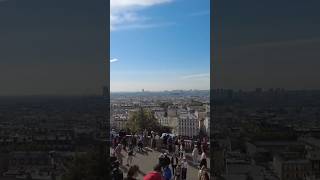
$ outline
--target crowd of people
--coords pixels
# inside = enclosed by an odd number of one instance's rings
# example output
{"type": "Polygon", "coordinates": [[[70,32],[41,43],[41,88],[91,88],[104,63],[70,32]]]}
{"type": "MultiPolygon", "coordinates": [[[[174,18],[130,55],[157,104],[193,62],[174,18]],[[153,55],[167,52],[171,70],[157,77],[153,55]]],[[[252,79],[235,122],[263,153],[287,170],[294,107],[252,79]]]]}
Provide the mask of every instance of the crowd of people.
{"type": "MultiPolygon", "coordinates": [[[[112,136],[112,145],[113,149],[111,154],[112,160],[112,176],[113,180],[124,180],[122,179],[132,180],[136,180],[140,171],[138,165],[133,165],[134,157],[137,152],[142,152],[147,145],[151,147],[151,149],[160,151],[164,150],[166,152],[159,154],[158,163],[154,166],[153,171],[147,173],[142,180],[188,180],[187,174],[188,170],[188,164],[185,149],[184,138],[173,136],[169,134],[160,135],[152,131],[148,133],[146,130],[138,134],[131,134],[128,136],[125,134],[120,134],[117,136],[112,136]],[[125,166],[129,167],[126,178],[124,178],[123,172],[120,170],[120,166],[124,165],[124,156],[122,152],[127,153],[125,166]]],[[[199,168],[198,176],[199,180],[209,180],[209,174],[207,166],[207,161],[206,152],[208,147],[205,139],[196,142],[193,146],[192,157],[192,164],[199,168]]]]}

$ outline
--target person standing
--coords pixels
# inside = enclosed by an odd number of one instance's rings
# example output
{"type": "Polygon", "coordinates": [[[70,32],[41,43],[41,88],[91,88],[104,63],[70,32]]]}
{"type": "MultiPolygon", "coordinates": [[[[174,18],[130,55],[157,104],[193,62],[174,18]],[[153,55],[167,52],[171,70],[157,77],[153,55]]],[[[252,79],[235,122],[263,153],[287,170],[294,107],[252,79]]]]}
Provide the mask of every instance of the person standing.
{"type": "Polygon", "coordinates": [[[181,168],[181,180],[186,180],[187,178],[187,174],[188,164],[186,158],[187,157],[183,157],[181,168]]]}
{"type": "Polygon", "coordinates": [[[162,175],[162,169],[161,165],[157,164],[153,169],[154,170],[150,172],[145,176],[144,176],[143,180],[164,180],[164,177],[162,175]]]}
{"type": "Polygon", "coordinates": [[[172,153],[173,151],[173,140],[171,136],[168,138],[168,149],[169,153],[172,153]]]}
{"type": "Polygon", "coordinates": [[[174,150],[175,148],[175,153],[178,157],[180,155],[179,144],[176,144],[174,150]]]}
{"type": "Polygon", "coordinates": [[[201,144],[201,140],[200,138],[197,142],[197,146],[199,149],[198,148],[200,154],[201,152],[202,154],[202,150],[201,146],[202,148],[201,144]]]}
{"type": "Polygon", "coordinates": [[[161,167],[164,167],[165,162],[164,155],[165,154],[161,153],[158,159],[158,162],[161,167]]]}
{"type": "Polygon", "coordinates": [[[169,166],[171,161],[170,162],[170,158],[169,158],[167,153],[164,153],[164,166],[169,166]]]}
{"type": "Polygon", "coordinates": [[[175,170],[174,177],[175,177],[174,180],[181,180],[181,173],[182,169],[181,164],[179,161],[178,164],[175,170]]]}
{"type": "Polygon", "coordinates": [[[199,180],[209,180],[209,176],[207,167],[204,165],[203,165],[199,171],[198,176],[199,180]]]}
{"type": "Polygon", "coordinates": [[[178,164],[179,160],[176,154],[174,153],[172,157],[171,158],[172,173],[175,174],[175,170],[178,164]]]}
{"type": "Polygon", "coordinates": [[[139,152],[143,152],[143,145],[144,147],[143,143],[143,139],[141,136],[138,142],[138,148],[139,152]]]}
{"type": "Polygon", "coordinates": [[[150,146],[153,150],[154,148],[154,137],[155,139],[154,133],[155,132],[151,131],[151,139],[150,146]]]}
{"type": "Polygon", "coordinates": [[[156,146],[157,150],[160,150],[160,138],[159,134],[156,134],[155,139],[156,146]]]}
{"type": "Polygon", "coordinates": [[[172,176],[172,174],[171,170],[168,165],[166,166],[165,166],[163,171],[163,175],[165,179],[166,180],[171,180],[172,176]]]}
{"type": "Polygon", "coordinates": [[[125,179],[126,180],[138,180],[137,178],[139,170],[139,167],[136,165],[132,166],[131,166],[128,171],[127,176],[125,179]]]}
{"type": "Polygon", "coordinates": [[[120,144],[119,143],[115,150],[115,153],[118,160],[120,164],[121,166],[123,162],[122,157],[121,150],[122,152],[122,145],[120,144]]]}
{"type": "Polygon", "coordinates": [[[201,155],[200,162],[200,166],[201,168],[204,164],[207,168],[207,159],[205,151],[203,151],[201,155]]]}
{"type": "Polygon", "coordinates": [[[120,169],[119,167],[119,163],[120,162],[117,161],[113,162],[111,176],[111,180],[123,180],[123,173],[120,169]]]}
{"type": "Polygon", "coordinates": [[[127,151],[127,139],[125,135],[124,137],[123,137],[121,142],[123,146],[123,150],[126,151],[127,151]]]}
{"type": "Polygon", "coordinates": [[[130,166],[132,164],[134,153],[133,148],[131,148],[128,150],[127,159],[127,166],[130,166]]]}
{"type": "Polygon", "coordinates": [[[183,158],[185,154],[185,153],[182,143],[180,146],[179,155],[180,153],[180,158],[183,158]]]}
{"type": "Polygon", "coordinates": [[[134,133],[132,137],[132,145],[134,148],[135,149],[137,145],[137,137],[135,133],[134,133]]]}
{"type": "Polygon", "coordinates": [[[198,164],[198,159],[199,151],[197,147],[197,146],[196,144],[192,152],[193,162],[195,165],[198,164]]]}

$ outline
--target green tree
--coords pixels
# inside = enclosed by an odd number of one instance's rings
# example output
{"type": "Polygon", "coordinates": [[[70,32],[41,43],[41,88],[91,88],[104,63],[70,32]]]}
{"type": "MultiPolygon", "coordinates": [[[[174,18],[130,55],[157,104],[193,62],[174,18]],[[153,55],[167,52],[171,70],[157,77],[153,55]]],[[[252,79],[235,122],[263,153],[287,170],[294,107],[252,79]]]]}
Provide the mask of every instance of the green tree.
{"type": "Polygon", "coordinates": [[[62,180],[100,180],[109,179],[109,176],[110,168],[108,164],[108,160],[102,161],[101,158],[102,158],[100,153],[95,151],[93,151],[83,154],[77,154],[69,164],[67,164],[67,171],[65,175],[63,176],[62,180]]]}
{"type": "Polygon", "coordinates": [[[160,124],[159,123],[155,118],[151,111],[141,108],[140,107],[139,111],[135,112],[132,117],[128,120],[127,127],[128,128],[133,132],[140,132],[146,129],[149,131],[153,130],[154,131],[160,128],[160,124]]]}

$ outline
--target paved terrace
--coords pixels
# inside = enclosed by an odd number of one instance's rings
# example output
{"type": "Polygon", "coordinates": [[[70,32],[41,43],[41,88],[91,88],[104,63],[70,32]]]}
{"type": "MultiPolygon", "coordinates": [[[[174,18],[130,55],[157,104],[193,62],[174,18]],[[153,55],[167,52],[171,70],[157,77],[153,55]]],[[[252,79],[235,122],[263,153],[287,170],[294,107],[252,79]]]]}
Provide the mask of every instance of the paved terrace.
{"type": "MultiPolygon", "coordinates": [[[[138,178],[142,180],[144,175],[148,173],[150,171],[152,171],[154,165],[158,163],[158,157],[160,156],[161,152],[152,149],[148,147],[145,147],[143,153],[136,152],[132,165],[138,165],[141,171],[141,173],[138,178]]],[[[191,158],[191,154],[187,152],[186,156],[189,164],[187,174],[187,180],[197,180],[198,178],[198,169],[197,167],[193,165],[191,158]]],[[[126,165],[127,152],[123,151],[122,152],[122,153],[124,157],[123,162],[123,166],[120,167],[124,173],[125,178],[128,170],[128,166],[126,166],[126,165]]],[[[210,161],[211,160],[207,159],[208,164],[208,168],[210,168],[210,161]]]]}

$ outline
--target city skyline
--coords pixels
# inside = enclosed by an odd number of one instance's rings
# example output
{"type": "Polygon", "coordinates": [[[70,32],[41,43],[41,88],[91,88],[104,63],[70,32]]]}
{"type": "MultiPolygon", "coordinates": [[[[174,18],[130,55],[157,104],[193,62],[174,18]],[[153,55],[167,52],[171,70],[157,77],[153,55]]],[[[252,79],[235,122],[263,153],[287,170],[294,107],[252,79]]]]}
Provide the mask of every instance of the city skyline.
{"type": "Polygon", "coordinates": [[[110,84],[110,88],[112,92],[123,91],[140,91],[144,89],[151,91],[159,91],[181,89],[187,90],[192,89],[209,89],[210,85],[210,1],[206,0],[201,2],[194,0],[187,1],[175,0],[153,0],[149,1],[139,0],[131,1],[111,1],[111,10],[110,21],[111,36],[110,47],[111,47],[110,72],[111,77],[110,84]]]}

